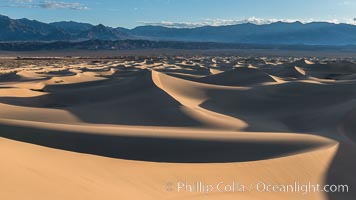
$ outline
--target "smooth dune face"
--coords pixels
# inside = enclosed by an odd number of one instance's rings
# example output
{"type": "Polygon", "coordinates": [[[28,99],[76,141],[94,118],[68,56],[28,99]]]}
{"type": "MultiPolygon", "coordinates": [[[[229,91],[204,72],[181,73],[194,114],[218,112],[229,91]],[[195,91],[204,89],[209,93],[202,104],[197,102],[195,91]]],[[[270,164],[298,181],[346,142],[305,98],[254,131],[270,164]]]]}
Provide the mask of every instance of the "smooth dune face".
{"type": "Polygon", "coordinates": [[[0,66],[0,199],[18,200],[27,199],[224,199],[318,199],[354,199],[356,182],[355,142],[356,92],[356,65],[353,61],[320,59],[215,57],[176,57],[128,58],[105,60],[56,59],[52,60],[31,60],[15,65],[13,60],[7,60],[10,65],[0,66]],[[271,192],[255,189],[260,182],[279,185],[303,184],[338,185],[348,185],[350,191],[330,193],[322,191],[304,193],[303,191],[271,192]],[[246,187],[244,191],[221,191],[216,188],[221,181],[226,185],[233,182],[246,187]],[[215,188],[211,191],[205,191],[209,183],[215,188]]]}

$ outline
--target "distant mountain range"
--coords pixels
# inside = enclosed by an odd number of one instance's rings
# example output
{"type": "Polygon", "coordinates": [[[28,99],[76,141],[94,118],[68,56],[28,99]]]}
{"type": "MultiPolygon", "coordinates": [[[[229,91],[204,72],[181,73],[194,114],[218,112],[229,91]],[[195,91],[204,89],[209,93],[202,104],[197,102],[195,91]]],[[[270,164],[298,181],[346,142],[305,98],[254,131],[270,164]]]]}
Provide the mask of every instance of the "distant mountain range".
{"type": "Polygon", "coordinates": [[[73,41],[78,42],[88,40],[106,40],[110,41],[119,40],[140,40],[163,41],[207,42],[250,44],[303,45],[356,45],[356,26],[348,24],[338,24],[323,22],[314,22],[305,24],[298,22],[290,23],[282,22],[260,25],[249,23],[225,26],[207,26],[195,28],[170,28],[159,26],[140,26],[132,29],[108,27],[100,24],[96,26],[87,23],[69,22],[65,22],[45,23],[34,20],[24,19],[12,19],[6,16],[0,15],[0,41],[4,42],[21,41],[73,41]]]}
{"type": "Polygon", "coordinates": [[[235,49],[244,50],[266,50],[270,51],[279,50],[314,51],[327,51],[355,53],[356,51],[356,45],[338,46],[314,45],[287,45],[279,44],[281,45],[263,44],[249,44],[227,43],[203,42],[194,42],[172,41],[163,41],[141,40],[131,40],[102,40],[70,41],[61,41],[49,42],[45,41],[31,42],[27,41],[17,42],[0,42],[0,50],[7,51],[36,51],[40,50],[44,51],[69,50],[143,50],[147,49],[151,50],[158,49],[173,49],[196,50],[207,50],[211,49],[215,50],[220,49],[225,50],[229,49],[231,50],[235,49]]]}

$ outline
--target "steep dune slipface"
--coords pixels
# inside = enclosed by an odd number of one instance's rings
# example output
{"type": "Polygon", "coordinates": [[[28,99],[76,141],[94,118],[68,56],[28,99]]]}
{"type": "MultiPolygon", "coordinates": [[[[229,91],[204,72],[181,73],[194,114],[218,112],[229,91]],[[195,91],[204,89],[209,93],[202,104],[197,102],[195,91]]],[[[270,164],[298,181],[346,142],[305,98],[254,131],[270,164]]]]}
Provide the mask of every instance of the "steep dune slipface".
{"type": "Polygon", "coordinates": [[[14,71],[5,71],[1,73],[0,74],[0,82],[4,83],[9,82],[29,81],[34,80],[41,80],[46,78],[42,76],[31,71],[18,71],[20,72],[14,71]]]}
{"type": "Polygon", "coordinates": [[[342,61],[338,62],[324,63],[311,64],[303,66],[301,66],[295,65],[299,67],[300,67],[305,71],[305,75],[312,77],[323,79],[338,80],[344,76],[347,75],[351,75],[356,73],[356,68],[354,63],[347,61],[342,61]]]}
{"type": "Polygon", "coordinates": [[[166,75],[155,71],[153,76],[158,86],[164,90],[174,98],[185,106],[212,113],[217,113],[221,114],[218,118],[229,117],[242,120],[249,125],[244,127],[252,131],[276,131],[318,132],[323,133],[336,132],[337,125],[349,109],[349,102],[352,103],[356,96],[353,84],[322,84],[306,82],[286,82],[282,84],[266,85],[251,87],[227,87],[184,80],[166,75]]]}
{"type": "Polygon", "coordinates": [[[356,186],[354,178],[356,162],[352,161],[356,153],[354,120],[356,103],[356,83],[353,78],[355,65],[350,61],[309,60],[226,57],[160,57],[156,58],[125,58],[107,61],[57,61],[46,66],[30,65],[11,68],[15,73],[0,75],[0,138],[0,154],[1,164],[0,199],[139,199],[305,199],[354,199],[355,191],[331,193],[321,192],[260,192],[256,190],[241,192],[226,192],[178,191],[177,184],[181,182],[194,184],[198,182],[207,184],[230,183],[234,181],[254,188],[260,182],[283,185],[294,184],[294,182],[320,184],[347,184],[351,188],[356,186]]]}
{"type": "MultiPolygon", "coordinates": [[[[106,199],[110,200],[121,199],[210,199],[302,199],[305,195],[295,193],[243,192],[220,192],[216,191],[209,193],[187,192],[178,192],[174,186],[181,181],[192,183],[200,180],[212,184],[220,182],[228,184],[234,181],[247,185],[261,181],[268,183],[294,183],[296,176],[300,182],[323,182],[323,178],[337,150],[337,146],[330,147],[291,156],[253,162],[228,163],[222,164],[187,164],[140,162],[117,159],[113,159],[46,148],[4,139],[0,139],[0,155],[2,162],[0,173],[2,180],[0,184],[2,191],[0,195],[1,199],[19,199],[32,198],[42,200],[52,199],[56,200],[65,199],[106,199]],[[173,184],[172,190],[168,187],[173,184]]],[[[312,199],[328,199],[324,193],[311,193],[306,196],[312,199]]]]}
{"type": "Polygon", "coordinates": [[[21,77],[19,75],[18,76],[16,72],[10,71],[3,71],[0,75],[0,81],[3,82],[17,81],[21,80],[21,77]]]}
{"type": "MultiPolygon", "coordinates": [[[[203,123],[191,118],[181,110],[181,105],[154,85],[151,78],[151,72],[146,70],[142,70],[129,77],[118,79],[103,80],[97,81],[93,80],[86,82],[79,82],[62,84],[62,83],[47,85],[44,90],[49,91],[40,96],[18,98],[16,97],[3,97],[0,101],[18,106],[25,106],[25,109],[32,109],[42,113],[46,110],[50,110],[62,116],[64,115],[59,113],[63,111],[69,112],[79,120],[83,122],[101,124],[143,125],[184,126],[203,126],[203,123]]],[[[12,113],[6,118],[17,119],[13,117],[16,113],[12,113]]],[[[62,123],[62,121],[51,121],[54,123],[62,123]]],[[[42,121],[49,122],[46,117],[42,121]]],[[[38,120],[30,117],[28,120],[38,120]]],[[[72,121],[77,124],[78,120],[72,121]]]]}
{"type": "Polygon", "coordinates": [[[148,128],[120,126],[121,127],[108,126],[68,125],[38,122],[28,122],[12,120],[0,120],[0,126],[3,131],[2,136],[8,138],[59,149],[123,159],[147,161],[178,163],[218,163],[251,161],[268,159],[281,156],[297,154],[316,149],[328,147],[336,144],[334,141],[320,137],[275,133],[274,138],[268,133],[250,133],[223,131],[200,130],[176,128],[157,128],[154,130],[148,128]],[[93,146],[98,146],[101,148],[93,148],[93,146]]]}
{"type": "Polygon", "coordinates": [[[276,81],[267,74],[263,72],[258,69],[249,68],[245,68],[241,67],[242,68],[236,68],[232,70],[217,74],[201,78],[197,81],[204,83],[217,85],[230,86],[247,86],[260,84],[265,83],[274,82],[276,81]]]}

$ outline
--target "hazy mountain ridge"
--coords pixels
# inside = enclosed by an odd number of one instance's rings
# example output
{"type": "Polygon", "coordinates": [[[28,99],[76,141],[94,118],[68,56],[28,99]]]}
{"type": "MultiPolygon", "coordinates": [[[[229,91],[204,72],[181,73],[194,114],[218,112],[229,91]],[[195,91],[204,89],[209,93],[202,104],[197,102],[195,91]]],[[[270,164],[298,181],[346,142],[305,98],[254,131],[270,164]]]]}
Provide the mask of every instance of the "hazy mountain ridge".
{"type": "Polygon", "coordinates": [[[289,44],[294,45],[298,44],[313,45],[352,45],[356,44],[356,26],[348,24],[336,24],[324,22],[314,22],[305,24],[298,22],[291,23],[281,22],[277,22],[269,24],[258,25],[250,23],[224,26],[207,26],[195,28],[170,28],[159,26],[140,26],[132,29],[128,29],[119,27],[115,28],[105,26],[101,24],[96,26],[87,23],[69,22],[56,22],[48,24],[33,20],[23,19],[12,19],[5,16],[0,16],[0,41],[65,41],[98,40],[116,40],[137,39],[161,41],[217,42],[232,43],[255,44],[289,44]]]}
{"type": "Polygon", "coordinates": [[[107,27],[101,24],[98,25],[93,27],[87,30],[82,32],[78,35],[77,36],[78,39],[92,39],[111,40],[120,40],[127,39],[131,38],[130,35],[117,29],[111,28],[112,27],[107,27]]]}
{"type": "Polygon", "coordinates": [[[347,24],[336,24],[321,22],[316,22],[305,24],[298,22],[293,23],[277,22],[275,23],[262,25],[258,25],[250,23],[216,27],[208,26],[190,29],[178,29],[155,26],[143,26],[132,29],[132,34],[140,36],[144,36],[153,39],[177,40],[211,42],[226,42],[239,43],[262,44],[297,44],[320,45],[339,45],[356,44],[356,26],[347,24]]]}
{"type": "Polygon", "coordinates": [[[285,50],[316,51],[326,51],[349,52],[356,52],[356,45],[338,46],[314,45],[304,45],[264,44],[249,44],[227,43],[203,42],[194,42],[172,41],[163,41],[141,40],[131,40],[126,40],[94,40],[78,41],[74,42],[70,41],[43,42],[29,42],[25,41],[19,42],[0,42],[0,50],[7,51],[26,51],[49,50],[139,50],[148,49],[152,50],[157,49],[173,49],[196,50],[210,50],[222,49],[259,50],[285,50]]]}
{"type": "Polygon", "coordinates": [[[57,28],[65,30],[73,35],[79,34],[80,33],[84,31],[87,31],[93,27],[94,27],[94,25],[87,23],[83,23],[71,21],[63,21],[59,22],[54,22],[49,24],[57,28]]]}

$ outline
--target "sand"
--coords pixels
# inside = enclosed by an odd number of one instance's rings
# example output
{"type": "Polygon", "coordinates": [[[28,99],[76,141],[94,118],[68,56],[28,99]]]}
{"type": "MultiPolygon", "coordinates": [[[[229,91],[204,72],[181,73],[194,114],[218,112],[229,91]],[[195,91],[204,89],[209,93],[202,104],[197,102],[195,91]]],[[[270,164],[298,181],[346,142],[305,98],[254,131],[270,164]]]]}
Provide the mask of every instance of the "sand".
{"type": "Polygon", "coordinates": [[[356,182],[356,145],[355,126],[356,108],[356,63],[352,60],[285,58],[251,58],[232,56],[161,56],[157,57],[125,57],[114,59],[27,59],[20,61],[9,58],[1,59],[0,74],[0,199],[13,200],[33,199],[40,200],[113,199],[265,199],[281,200],[290,199],[340,200],[354,199],[356,182]],[[339,185],[348,185],[350,191],[330,193],[323,191],[306,193],[300,192],[275,192],[259,191],[256,187],[260,182],[278,185],[302,184],[339,185]],[[245,191],[219,191],[216,187],[222,181],[224,186],[234,182],[247,187],[245,191]],[[193,185],[198,182],[202,186],[192,191],[180,188],[183,183],[193,185]],[[208,185],[215,187],[211,192],[201,189],[208,185]]]}

